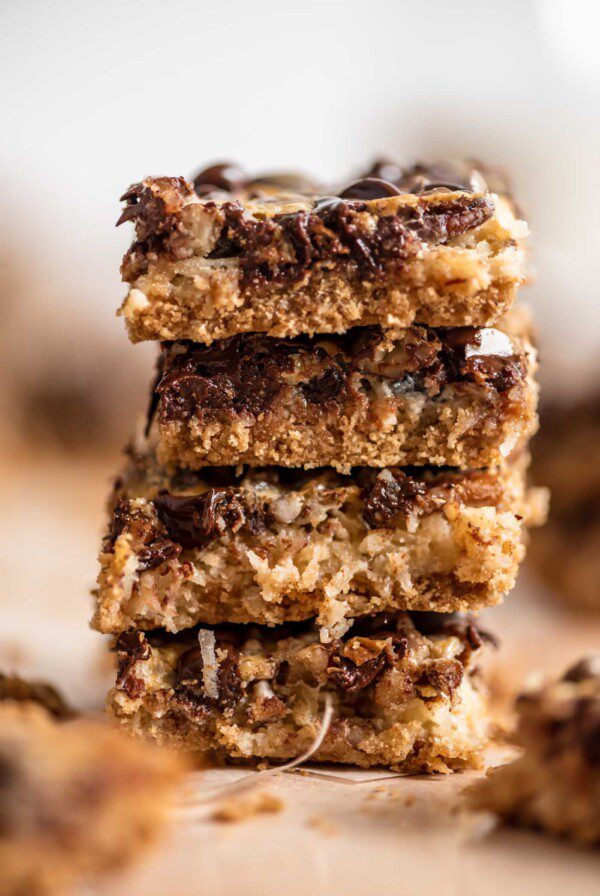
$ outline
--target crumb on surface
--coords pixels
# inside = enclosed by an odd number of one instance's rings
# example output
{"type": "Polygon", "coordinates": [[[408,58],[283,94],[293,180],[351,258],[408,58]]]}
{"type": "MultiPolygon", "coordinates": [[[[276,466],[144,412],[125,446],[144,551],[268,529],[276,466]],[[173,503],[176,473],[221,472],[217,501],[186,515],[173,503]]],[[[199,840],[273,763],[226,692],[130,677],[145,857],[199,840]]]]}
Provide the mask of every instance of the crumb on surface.
{"type": "Polygon", "coordinates": [[[318,831],[326,836],[334,836],[339,834],[339,828],[327,816],[319,815],[313,815],[307,819],[307,826],[318,831]]]}
{"type": "Polygon", "coordinates": [[[226,799],[220,802],[211,815],[212,820],[224,823],[232,823],[244,821],[251,817],[262,814],[273,814],[281,812],[286,804],[282,799],[271,792],[258,790],[247,794],[243,794],[226,799]]]}

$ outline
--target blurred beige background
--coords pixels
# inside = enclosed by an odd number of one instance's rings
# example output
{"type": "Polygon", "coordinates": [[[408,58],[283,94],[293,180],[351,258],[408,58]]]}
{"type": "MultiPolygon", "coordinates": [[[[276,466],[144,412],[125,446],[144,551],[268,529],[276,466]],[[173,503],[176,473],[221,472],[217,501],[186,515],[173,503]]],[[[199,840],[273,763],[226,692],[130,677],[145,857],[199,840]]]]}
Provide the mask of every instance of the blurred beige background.
{"type": "MultiPolygon", "coordinates": [[[[114,229],[120,193],[129,183],[149,174],[189,174],[209,160],[229,157],[252,169],[295,166],[328,177],[342,177],[378,153],[405,159],[471,154],[508,167],[533,229],[538,282],[528,291],[537,309],[547,389],[567,396],[593,387],[598,371],[600,253],[596,252],[600,182],[593,174],[600,147],[600,59],[596,44],[600,7],[584,0],[510,1],[483,4],[474,0],[407,2],[383,0],[285,4],[271,0],[210,2],[139,0],[82,3],[72,0],[0,3],[0,25],[5,45],[0,59],[2,135],[0,147],[0,284],[5,312],[0,346],[4,401],[12,403],[11,417],[29,438],[45,437],[81,447],[124,441],[133,409],[144,404],[153,350],[150,346],[129,347],[114,313],[123,293],[117,268],[132,231],[114,229]]],[[[12,422],[2,440],[15,436],[12,422]]]]}

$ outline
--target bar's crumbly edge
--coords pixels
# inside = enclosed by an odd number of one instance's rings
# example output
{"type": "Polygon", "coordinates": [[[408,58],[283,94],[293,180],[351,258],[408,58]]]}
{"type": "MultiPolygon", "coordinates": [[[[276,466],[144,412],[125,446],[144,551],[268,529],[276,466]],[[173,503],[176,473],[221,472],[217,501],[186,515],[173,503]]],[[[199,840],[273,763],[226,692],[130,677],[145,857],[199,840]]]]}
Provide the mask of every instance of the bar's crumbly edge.
{"type": "Polygon", "coordinates": [[[472,807],[493,812],[507,823],[529,827],[591,846],[600,846],[600,654],[596,653],[579,661],[558,680],[535,685],[521,695],[517,703],[518,715],[517,738],[523,749],[522,755],[511,763],[491,770],[485,780],[474,787],[467,796],[472,807]]]}
{"type": "Polygon", "coordinates": [[[127,205],[121,219],[135,221],[137,238],[124,258],[122,272],[131,289],[121,309],[132,339],[189,339],[206,344],[239,332],[262,331],[275,336],[339,332],[356,325],[407,326],[417,321],[433,326],[489,325],[506,311],[525,275],[523,246],[527,231],[507,197],[490,192],[482,178],[460,183],[426,183],[416,192],[407,192],[401,175],[395,184],[378,178],[380,191],[334,196],[278,191],[260,184],[235,192],[198,192],[182,178],[149,178],[131,188],[124,196],[127,205]]]}
{"type": "Polygon", "coordinates": [[[376,466],[432,464],[476,468],[498,464],[516,445],[524,445],[537,426],[536,352],[528,337],[529,326],[521,325],[520,332],[510,333],[511,323],[504,321],[506,331],[496,328],[433,329],[417,326],[398,331],[359,328],[341,336],[279,340],[259,334],[243,334],[205,347],[192,343],[164,343],[151,407],[152,431],[160,461],[190,468],[243,463],[309,467],[331,465],[343,471],[358,465],[376,466]]]}
{"type": "Polygon", "coordinates": [[[116,640],[119,668],[116,686],[109,694],[109,710],[129,730],[181,748],[210,752],[219,759],[290,759],[303,753],[318,733],[326,700],[332,701],[333,718],[321,747],[310,761],[349,763],[361,767],[384,765],[406,772],[446,772],[479,765],[489,732],[485,692],[477,668],[484,641],[494,639],[477,628],[471,619],[434,614],[400,614],[392,618],[376,617],[361,620],[357,634],[323,646],[313,625],[297,625],[274,631],[232,626],[191,630],[176,636],[130,630],[116,640]]]}
{"type": "Polygon", "coordinates": [[[329,469],[307,472],[276,468],[236,470],[231,468],[169,474],[148,455],[132,453],[130,464],[114,486],[109,529],[101,550],[94,626],[104,632],[120,632],[131,626],[177,631],[201,622],[252,622],[269,625],[316,616],[325,640],[347,631],[356,615],[394,609],[474,610],[499,602],[512,586],[525,551],[524,534],[528,527],[544,521],[547,497],[543,489],[526,489],[525,476],[528,458],[524,453],[499,469],[467,472],[434,469],[362,468],[345,477],[329,469]]]}

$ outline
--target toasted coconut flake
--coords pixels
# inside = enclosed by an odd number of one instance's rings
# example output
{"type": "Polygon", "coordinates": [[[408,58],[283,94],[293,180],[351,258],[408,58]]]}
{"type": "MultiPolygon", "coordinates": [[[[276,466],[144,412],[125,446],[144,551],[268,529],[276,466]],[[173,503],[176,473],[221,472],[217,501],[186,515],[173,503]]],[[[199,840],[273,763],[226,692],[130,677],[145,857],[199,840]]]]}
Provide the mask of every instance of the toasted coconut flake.
{"type": "Polygon", "coordinates": [[[208,698],[217,700],[219,696],[218,683],[218,661],[216,655],[216,639],[213,631],[204,629],[200,629],[198,633],[198,637],[203,663],[202,676],[204,692],[208,698]]]}

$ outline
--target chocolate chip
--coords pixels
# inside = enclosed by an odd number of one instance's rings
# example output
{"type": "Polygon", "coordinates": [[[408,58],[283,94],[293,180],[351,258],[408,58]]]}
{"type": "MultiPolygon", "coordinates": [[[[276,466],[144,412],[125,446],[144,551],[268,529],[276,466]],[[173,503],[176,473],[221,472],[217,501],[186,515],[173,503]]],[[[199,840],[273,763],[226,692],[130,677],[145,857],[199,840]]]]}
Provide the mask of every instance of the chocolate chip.
{"type": "Polygon", "coordinates": [[[195,192],[201,196],[205,195],[216,189],[226,192],[235,192],[243,189],[248,184],[248,178],[245,172],[235,164],[226,162],[213,165],[199,172],[194,178],[193,183],[195,192]]]}
{"type": "Polygon", "coordinates": [[[562,679],[567,682],[578,683],[589,680],[600,678],[600,654],[592,654],[582,659],[568,669],[562,679]]]}
{"type": "Polygon", "coordinates": [[[394,196],[400,195],[400,190],[388,181],[375,177],[368,177],[354,182],[340,193],[340,198],[352,200],[367,201],[394,196]]]}
{"type": "Polygon", "coordinates": [[[153,502],[160,520],[164,525],[170,537],[185,549],[201,547],[228,531],[235,533],[243,528],[255,535],[264,525],[264,517],[259,507],[251,506],[240,490],[232,488],[212,488],[202,494],[193,496],[178,496],[164,492],[157,495],[153,502]]]}
{"type": "Polygon", "coordinates": [[[368,528],[394,528],[398,523],[400,518],[404,518],[412,512],[425,498],[427,490],[425,484],[407,475],[398,468],[388,468],[378,475],[371,487],[363,491],[363,516],[368,528]]]}

